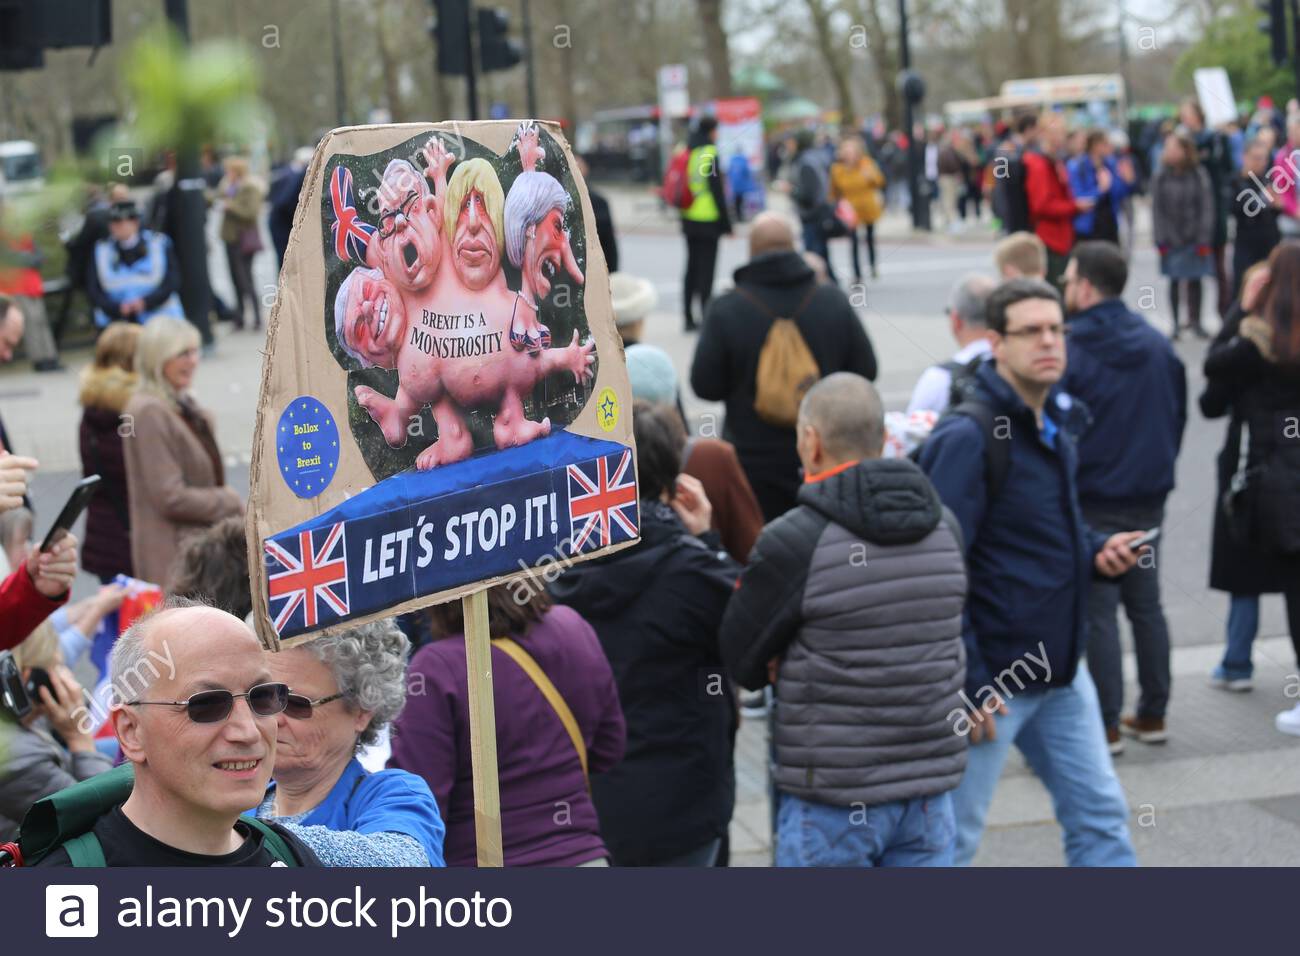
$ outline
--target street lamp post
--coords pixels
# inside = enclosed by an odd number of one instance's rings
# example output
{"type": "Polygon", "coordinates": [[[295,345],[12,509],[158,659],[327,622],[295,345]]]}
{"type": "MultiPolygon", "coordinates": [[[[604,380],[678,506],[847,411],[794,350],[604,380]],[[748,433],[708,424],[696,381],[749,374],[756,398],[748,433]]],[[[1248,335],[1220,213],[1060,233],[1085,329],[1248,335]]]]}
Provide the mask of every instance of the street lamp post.
{"type": "MultiPolygon", "coordinates": [[[[204,348],[209,350],[215,343],[209,320],[211,289],[207,266],[207,246],[205,228],[207,209],[205,190],[206,184],[201,175],[198,143],[177,143],[176,148],[175,186],[178,191],[178,210],[176,232],[176,252],[181,274],[180,298],[186,318],[199,330],[204,348]]],[[[187,0],[164,0],[165,15],[187,46],[190,41],[187,0]]]]}
{"type": "Polygon", "coordinates": [[[531,11],[531,5],[530,0],[522,0],[522,26],[525,48],[526,92],[527,112],[529,117],[534,118],[538,116],[536,97],[534,58],[531,11]]]}
{"type": "Polygon", "coordinates": [[[931,227],[928,195],[923,195],[922,184],[923,145],[917,142],[915,134],[914,106],[920,103],[924,95],[924,84],[919,76],[911,72],[911,64],[906,0],[898,0],[899,14],[899,42],[900,64],[899,85],[903,100],[904,118],[904,131],[908,142],[907,162],[910,203],[913,225],[915,229],[928,231],[931,227]]]}

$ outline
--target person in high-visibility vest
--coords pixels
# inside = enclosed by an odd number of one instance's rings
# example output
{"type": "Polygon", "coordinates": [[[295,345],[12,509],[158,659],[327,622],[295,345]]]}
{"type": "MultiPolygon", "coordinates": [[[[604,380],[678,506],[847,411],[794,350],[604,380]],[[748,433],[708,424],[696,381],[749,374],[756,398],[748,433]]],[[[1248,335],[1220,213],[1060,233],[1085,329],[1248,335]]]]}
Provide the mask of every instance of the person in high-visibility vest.
{"type": "Polygon", "coordinates": [[[170,239],[165,235],[140,228],[140,212],[133,200],[114,202],[109,213],[109,237],[96,242],[87,275],[87,293],[94,306],[94,320],[97,327],[104,328],[111,322],[121,320],[143,323],[158,315],[185,318],[179,298],[180,274],[178,260],[170,239]]]}
{"type": "Polygon", "coordinates": [[[702,318],[706,311],[712,296],[719,239],[731,232],[731,223],[727,208],[724,177],[716,144],[718,122],[713,116],[701,117],[689,142],[688,182],[693,198],[691,205],[682,211],[682,226],[687,248],[687,261],[683,290],[685,329],[690,332],[698,327],[693,311],[693,301],[699,298],[702,318]]]}

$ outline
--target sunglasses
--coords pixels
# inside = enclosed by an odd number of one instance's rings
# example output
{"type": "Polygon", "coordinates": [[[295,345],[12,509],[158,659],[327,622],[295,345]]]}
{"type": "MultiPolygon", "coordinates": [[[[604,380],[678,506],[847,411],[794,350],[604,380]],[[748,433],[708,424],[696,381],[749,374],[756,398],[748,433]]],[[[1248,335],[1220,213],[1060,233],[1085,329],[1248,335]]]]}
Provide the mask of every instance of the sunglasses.
{"type": "Polygon", "coordinates": [[[284,709],[286,716],[299,720],[307,720],[313,716],[313,708],[340,699],[345,696],[341,691],[332,695],[313,700],[299,694],[289,693],[287,699],[287,705],[284,709]]]}
{"type": "Polygon", "coordinates": [[[198,692],[185,700],[159,701],[149,701],[139,700],[128,702],[128,706],[160,705],[185,707],[189,719],[195,723],[211,723],[223,721],[231,714],[236,699],[245,697],[252,713],[259,717],[275,716],[286,710],[289,699],[289,689],[285,683],[265,683],[251,687],[245,694],[235,694],[225,689],[198,692]]]}

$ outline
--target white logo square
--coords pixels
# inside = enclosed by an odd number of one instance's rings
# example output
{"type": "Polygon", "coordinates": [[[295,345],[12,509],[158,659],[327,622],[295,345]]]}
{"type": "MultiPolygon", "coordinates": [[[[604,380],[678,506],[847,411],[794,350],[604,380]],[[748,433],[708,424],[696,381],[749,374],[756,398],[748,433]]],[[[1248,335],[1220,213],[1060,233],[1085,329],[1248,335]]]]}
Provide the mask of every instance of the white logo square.
{"type": "Polygon", "coordinates": [[[92,885],[59,884],[46,886],[46,937],[67,938],[88,938],[98,936],[98,886],[92,885]]]}

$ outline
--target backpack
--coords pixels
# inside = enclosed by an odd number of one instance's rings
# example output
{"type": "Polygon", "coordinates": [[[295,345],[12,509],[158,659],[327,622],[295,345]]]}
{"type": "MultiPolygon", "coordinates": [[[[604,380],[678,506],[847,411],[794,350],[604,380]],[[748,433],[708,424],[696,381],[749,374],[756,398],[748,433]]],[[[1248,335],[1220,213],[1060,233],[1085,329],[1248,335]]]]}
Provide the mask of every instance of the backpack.
{"type": "Polygon", "coordinates": [[[737,286],[738,292],[773,320],[759,354],[756,374],[754,409],[760,419],[774,427],[793,428],[797,420],[799,407],[805,394],[821,377],[820,369],[796,322],[818,288],[814,282],[790,317],[777,317],[757,296],[737,286]]]}
{"type": "Polygon", "coordinates": [[[950,384],[948,400],[946,408],[954,408],[973,398],[977,371],[986,359],[986,355],[980,354],[964,363],[952,359],[939,366],[950,374],[950,384]]]}
{"type": "Polygon", "coordinates": [[[665,172],[661,189],[662,198],[669,205],[680,210],[688,210],[695,200],[689,184],[689,159],[692,151],[684,149],[678,151],[671,159],[665,172]]]}
{"type": "MultiPolygon", "coordinates": [[[[1004,486],[1010,467],[1010,441],[1000,438],[996,434],[996,417],[994,408],[982,400],[967,398],[945,410],[939,422],[958,415],[970,418],[977,422],[984,437],[985,476],[987,500],[992,501],[998,497],[1004,486]]],[[[919,464],[921,449],[925,446],[923,441],[907,456],[919,464]]]]}
{"type": "MultiPolygon", "coordinates": [[[[106,863],[101,844],[92,829],[100,817],[125,801],[131,794],[134,782],[133,765],[126,763],[37,801],[28,812],[22,823],[18,844],[21,849],[20,865],[33,865],[61,846],[67,851],[72,867],[105,867],[106,863]]],[[[277,862],[287,867],[300,867],[300,863],[283,836],[261,820],[242,816],[240,820],[261,834],[264,847],[277,862]]]]}

